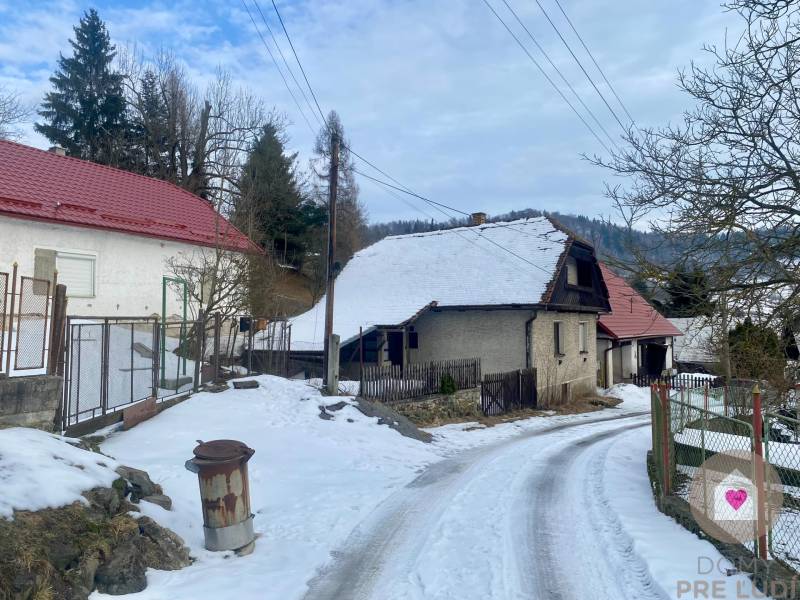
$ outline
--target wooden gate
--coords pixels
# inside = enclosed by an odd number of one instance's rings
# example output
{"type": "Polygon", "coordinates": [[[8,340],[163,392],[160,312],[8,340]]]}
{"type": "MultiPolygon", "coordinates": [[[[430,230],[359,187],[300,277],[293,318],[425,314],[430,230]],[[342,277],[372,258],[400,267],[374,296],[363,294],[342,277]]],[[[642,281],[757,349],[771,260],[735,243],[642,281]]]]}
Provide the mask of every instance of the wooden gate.
{"type": "Polygon", "coordinates": [[[501,373],[488,374],[484,376],[481,387],[481,407],[485,416],[493,416],[524,409],[537,408],[537,385],[536,368],[525,369],[501,373]]]}

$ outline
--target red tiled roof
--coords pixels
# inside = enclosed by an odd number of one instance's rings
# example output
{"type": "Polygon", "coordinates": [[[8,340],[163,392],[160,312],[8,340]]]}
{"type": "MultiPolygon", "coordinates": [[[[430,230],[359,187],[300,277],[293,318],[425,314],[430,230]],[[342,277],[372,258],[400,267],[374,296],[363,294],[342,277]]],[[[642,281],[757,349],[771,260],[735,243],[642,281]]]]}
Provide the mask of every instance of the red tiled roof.
{"type": "Polygon", "coordinates": [[[211,205],[201,198],[170,183],[82,160],[58,155],[13,142],[0,141],[0,215],[122,232],[206,246],[218,246],[237,251],[260,252],[259,248],[244,234],[218,215],[211,205]]]}
{"type": "Polygon", "coordinates": [[[601,315],[599,319],[600,328],[615,339],[627,339],[649,337],[676,336],[683,335],[680,331],[645,301],[639,293],[626,283],[624,279],[614,273],[605,265],[600,262],[600,268],[608,290],[611,313],[601,315]]]}

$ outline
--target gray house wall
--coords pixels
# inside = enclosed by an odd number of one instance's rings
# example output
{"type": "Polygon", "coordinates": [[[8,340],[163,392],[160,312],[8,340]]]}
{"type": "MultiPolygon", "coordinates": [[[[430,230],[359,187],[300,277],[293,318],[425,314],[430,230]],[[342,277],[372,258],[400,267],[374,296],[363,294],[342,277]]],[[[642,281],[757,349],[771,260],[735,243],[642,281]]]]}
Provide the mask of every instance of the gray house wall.
{"type": "Polygon", "coordinates": [[[564,393],[572,397],[595,393],[597,382],[597,370],[596,313],[590,313],[539,311],[537,317],[532,326],[533,340],[533,363],[537,370],[537,379],[540,398],[544,396],[551,402],[560,402],[564,393]],[[562,321],[564,349],[562,356],[555,356],[554,321],[562,321]],[[586,353],[579,352],[579,322],[586,322],[587,330],[586,353]]]}
{"type": "Polygon", "coordinates": [[[572,396],[594,393],[597,379],[596,313],[588,313],[522,310],[489,310],[469,309],[460,311],[456,310],[428,311],[413,323],[418,336],[419,349],[408,349],[408,361],[412,363],[461,358],[481,357],[483,373],[503,372],[533,366],[537,368],[539,394],[558,402],[565,391],[572,396]],[[564,356],[555,356],[554,321],[563,322],[564,356]],[[585,353],[579,353],[579,322],[587,322],[587,344],[585,353]],[[526,322],[535,316],[530,328],[532,340],[530,359],[527,354],[526,333],[526,322]]]}
{"type": "Polygon", "coordinates": [[[419,349],[408,349],[409,362],[414,363],[461,358],[480,357],[483,374],[526,368],[526,342],[525,323],[536,312],[531,310],[470,310],[429,311],[421,316],[414,324],[419,340],[419,349]]]}

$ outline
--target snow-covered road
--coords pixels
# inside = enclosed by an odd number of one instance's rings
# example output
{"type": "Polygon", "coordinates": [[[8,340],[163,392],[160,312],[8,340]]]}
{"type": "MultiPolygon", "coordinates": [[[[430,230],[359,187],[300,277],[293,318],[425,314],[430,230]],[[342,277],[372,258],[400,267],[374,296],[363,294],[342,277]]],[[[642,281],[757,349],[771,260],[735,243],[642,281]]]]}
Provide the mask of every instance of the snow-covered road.
{"type": "MultiPolygon", "coordinates": [[[[651,505],[646,473],[635,473],[642,456],[630,451],[645,452],[650,415],[603,416],[584,423],[562,424],[466,452],[429,467],[422,475],[384,501],[349,537],[324,569],[310,583],[306,600],[417,600],[421,599],[498,600],[662,599],[688,597],[678,593],[678,582],[710,579],[696,570],[698,556],[718,557],[711,546],[675,526],[651,505]],[[656,522],[646,524],[651,511],[656,522]],[[629,529],[637,529],[638,543],[629,529]]],[[[750,590],[749,581],[734,576],[721,583],[735,597],[734,584],[750,590]]]]}

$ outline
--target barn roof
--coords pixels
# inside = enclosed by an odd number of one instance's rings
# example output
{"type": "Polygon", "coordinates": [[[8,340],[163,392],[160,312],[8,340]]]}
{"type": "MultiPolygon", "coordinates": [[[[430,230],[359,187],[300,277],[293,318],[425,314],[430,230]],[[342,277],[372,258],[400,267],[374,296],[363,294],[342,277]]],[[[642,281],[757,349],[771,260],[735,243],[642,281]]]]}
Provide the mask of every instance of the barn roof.
{"type": "Polygon", "coordinates": [[[674,336],[679,336],[683,333],[659,313],[635,290],[621,277],[613,272],[605,264],[600,263],[601,271],[609,293],[610,313],[601,315],[598,323],[601,329],[614,339],[629,339],[674,336]]]}
{"type": "Polygon", "coordinates": [[[220,246],[232,250],[254,252],[261,251],[250,239],[217,213],[207,201],[170,183],[83,160],[64,156],[8,141],[0,141],[0,216],[58,223],[172,240],[204,246],[220,246]]]}
{"type": "MultiPolygon", "coordinates": [[[[335,294],[334,333],[339,335],[343,344],[357,337],[361,326],[365,332],[377,326],[391,326],[404,324],[429,307],[482,307],[545,304],[548,285],[557,273],[559,260],[566,249],[569,236],[557,228],[546,218],[541,217],[424,233],[388,237],[356,253],[336,279],[335,294]]],[[[292,349],[320,351],[323,345],[325,302],[324,296],[312,309],[292,320],[292,349]]]]}

